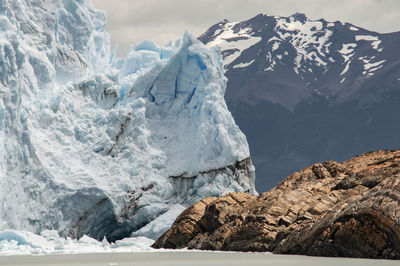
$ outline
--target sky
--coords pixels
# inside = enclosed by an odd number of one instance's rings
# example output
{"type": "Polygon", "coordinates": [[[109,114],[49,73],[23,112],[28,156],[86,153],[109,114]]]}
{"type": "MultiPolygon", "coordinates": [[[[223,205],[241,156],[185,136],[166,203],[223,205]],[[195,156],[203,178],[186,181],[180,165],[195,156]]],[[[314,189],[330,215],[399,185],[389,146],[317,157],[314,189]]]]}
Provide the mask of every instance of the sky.
{"type": "Polygon", "coordinates": [[[108,19],[107,30],[111,35],[112,46],[118,44],[119,54],[123,55],[127,52],[129,45],[137,43],[143,40],[151,40],[160,45],[165,45],[168,41],[180,39],[186,29],[198,36],[211,26],[225,19],[232,21],[241,21],[249,19],[260,13],[272,15],[288,16],[297,12],[305,13],[311,19],[318,19],[323,18],[328,21],[337,21],[348,22],[366,29],[383,33],[400,31],[400,0],[191,0],[92,0],[95,7],[106,11],[108,19]]]}

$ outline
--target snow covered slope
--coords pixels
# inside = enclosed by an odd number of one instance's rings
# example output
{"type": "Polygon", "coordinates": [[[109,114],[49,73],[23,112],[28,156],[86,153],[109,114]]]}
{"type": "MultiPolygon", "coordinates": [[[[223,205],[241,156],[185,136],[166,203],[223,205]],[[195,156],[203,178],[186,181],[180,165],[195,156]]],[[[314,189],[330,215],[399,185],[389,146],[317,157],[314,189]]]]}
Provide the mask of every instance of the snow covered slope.
{"type": "Polygon", "coordinates": [[[95,9],[89,0],[2,0],[0,4],[0,221],[0,229],[22,229],[38,233],[46,229],[55,229],[63,236],[79,237],[85,234],[101,240],[105,236],[110,240],[120,239],[133,233],[155,238],[165,230],[184,207],[204,197],[224,194],[231,191],[247,191],[254,194],[254,169],[251,163],[246,138],[236,125],[224,101],[226,83],[218,51],[207,48],[189,34],[174,44],[161,48],[147,41],[133,47],[125,59],[119,59],[110,53],[109,35],[104,31],[106,18],[103,12],[95,9]]]}
{"type": "MultiPolygon", "coordinates": [[[[400,38],[399,33],[387,34],[381,34],[358,27],[348,23],[337,22],[328,22],[323,19],[313,21],[300,12],[288,17],[260,15],[243,22],[230,22],[225,20],[209,28],[199,39],[210,47],[215,46],[220,47],[224,60],[224,68],[230,83],[247,82],[249,78],[251,83],[266,83],[270,88],[266,89],[262,86],[252,86],[238,96],[231,95],[231,90],[235,89],[235,93],[239,94],[239,88],[228,89],[228,97],[236,97],[235,100],[242,99],[250,103],[255,101],[252,96],[256,95],[258,100],[267,100],[281,105],[292,112],[296,105],[303,100],[307,100],[314,95],[320,95],[331,98],[335,97],[338,103],[361,98],[365,102],[369,102],[374,97],[362,90],[365,86],[386,70],[399,65],[399,57],[394,46],[400,38]],[[284,75],[286,80],[276,80],[284,75]],[[245,75],[248,73],[255,73],[250,77],[245,75]]],[[[397,81],[397,77],[390,77],[397,81]]]]}
{"type": "Polygon", "coordinates": [[[382,34],[339,21],[329,22],[323,19],[311,20],[303,14],[297,13],[287,17],[265,15],[261,14],[243,22],[230,22],[225,20],[209,28],[199,39],[210,47],[219,46],[224,58],[224,70],[228,80],[226,98],[228,106],[236,121],[247,137],[257,171],[257,190],[263,191],[274,186],[289,174],[313,163],[326,160],[346,160],[360,153],[377,149],[399,149],[400,119],[397,114],[400,110],[399,103],[400,73],[400,55],[399,50],[400,32],[382,34]]]}

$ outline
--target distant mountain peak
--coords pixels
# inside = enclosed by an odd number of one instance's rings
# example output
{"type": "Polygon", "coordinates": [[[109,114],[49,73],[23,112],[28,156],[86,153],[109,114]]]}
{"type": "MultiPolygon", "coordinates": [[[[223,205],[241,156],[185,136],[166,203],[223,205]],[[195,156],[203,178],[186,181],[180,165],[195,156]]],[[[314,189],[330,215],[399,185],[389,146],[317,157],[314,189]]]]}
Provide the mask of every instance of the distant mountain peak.
{"type": "Polygon", "coordinates": [[[308,19],[308,18],[305,14],[300,12],[297,12],[293,14],[289,17],[291,18],[295,19],[293,20],[299,21],[303,23],[305,23],[308,19]]]}
{"type": "MultiPolygon", "coordinates": [[[[372,95],[361,93],[359,88],[379,72],[384,70],[386,65],[395,59],[389,56],[393,51],[393,39],[399,39],[399,33],[390,35],[372,32],[348,23],[336,22],[328,22],[324,19],[312,20],[302,13],[298,12],[288,17],[261,14],[241,22],[228,22],[224,21],[209,28],[199,39],[209,46],[219,46],[224,59],[224,66],[226,75],[242,76],[249,70],[249,74],[258,73],[257,77],[265,76],[284,75],[287,82],[294,83],[290,90],[290,97],[278,90],[259,93],[252,93],[259,99],[272,100],[292,111],[298,102],[309,99],[317,89],[321,95],[343,101],[361,98],[368,100],[372,95]]],[[[251,93],[240,97],[240,101],[245,100],[252,102],[251,93]]],[[[268,78],[268,84],[272,80],[278,81],[273,78],[268,78]]]]}
{"type": "MultiPolygon", "coordinates": [[[[400,85],[400,55],[399,50],[400,32],[381,34],[351,24],[338,21],[330,22],[323,19],[313,20],[300,13],[296,13],[290,16],[271,16],[260,14],[248,20],[221,25],[216,24],[198,38],[209,46],[219,46],[224,60],[224,70],[228,80],[225,97],[229,108],[241,128],[246,134],[257,171],[258,184],[271,184],[271,180],[277,180],[287,175],[289,169],[297,170],[316,160],[343,160],[357,153],[375,149],[388,148],[400,148],[398,136],[400,121],[397,115],[400,111],[398,106],[400,85]],[[399,144],[394,147],[388,144],[399,144]]],[[[260,185],[259,190],[265,189],[260,185]]]]}

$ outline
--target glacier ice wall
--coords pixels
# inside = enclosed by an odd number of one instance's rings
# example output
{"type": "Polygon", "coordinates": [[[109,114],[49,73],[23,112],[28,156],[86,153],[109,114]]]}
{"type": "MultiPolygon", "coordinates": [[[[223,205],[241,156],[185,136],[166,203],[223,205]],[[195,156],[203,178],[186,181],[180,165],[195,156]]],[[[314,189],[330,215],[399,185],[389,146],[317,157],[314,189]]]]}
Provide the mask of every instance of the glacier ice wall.
{"type": "Polygon", "coordinates": [[[206,196],[218,196],[231,191],[246,191],[254,194],[254,168],[251,163],[246,138],[236,125],[223,99],[226,83],[218,51],[206,47],[186,32],[181,40],[161,48],[147,40],[131,48],[126,58],[120,59],[110,52],[109,36],[104,30],[106,19],[104,12],[95,9],[89,0],[1,0],[0,5],[0,229],[21,229],[39,233],[44,230],[56,230],[63,236],[81,237],[84,233],[100,240],[105,236],[112,241],[132,234],[157,238],[186,206],[206,196]]]}

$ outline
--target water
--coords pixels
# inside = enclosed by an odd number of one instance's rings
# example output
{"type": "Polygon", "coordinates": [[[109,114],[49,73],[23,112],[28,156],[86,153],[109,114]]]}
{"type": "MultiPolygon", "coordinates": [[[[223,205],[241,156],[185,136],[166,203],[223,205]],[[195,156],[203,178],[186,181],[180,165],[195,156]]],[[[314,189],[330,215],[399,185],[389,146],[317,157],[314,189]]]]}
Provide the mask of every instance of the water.
{"type": "Polygon", "coordinates": [[[138,265],[181,265],[190,266],[205,265],[209,266],[218,265],[244,265],[248,266],[255,265],[269,265],[273,266],[280,265],[284,266],[288,265],[305,266],[321,265],[325,266],[348,265],[354,266],[383,265],[400,265],[399,261],[361,259],[339,258],[330,258],[284,255],[275,255],[267,253],[246,253],[224,252],[182,251],[173,252],[163,251],[159,252],[123,253],[80,254],[70,255],[7,256],[0,256],[0,265],[16,265],[20,266],[29,265],[63,265],[86,266],[90,265],[103,266],[138,265]]]}

